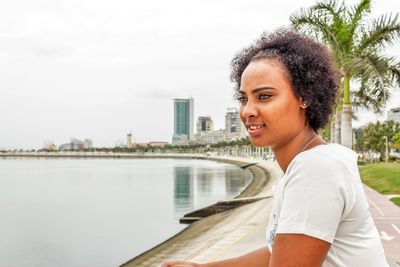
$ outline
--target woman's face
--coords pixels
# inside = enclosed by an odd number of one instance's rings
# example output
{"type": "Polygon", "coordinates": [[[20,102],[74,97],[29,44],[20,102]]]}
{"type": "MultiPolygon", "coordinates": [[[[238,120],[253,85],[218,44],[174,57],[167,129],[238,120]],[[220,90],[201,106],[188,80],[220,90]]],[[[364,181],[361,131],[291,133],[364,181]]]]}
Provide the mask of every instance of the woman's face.
{"type": "Polygon", "coordinates": [[[292,140],[305,126],[306,115],[305,108],[301,106],[302,103],[300,98],[296,97],[291,86],[288,74],[283,64],[278,61],[279,60],[258,60],[250,63],[244,71],[241,78],[241,84],[238,97],[240,104],[240,115],[241,119],[245,125],[254,146],[270,146],[274,148],[282,147],[292,140]]]}

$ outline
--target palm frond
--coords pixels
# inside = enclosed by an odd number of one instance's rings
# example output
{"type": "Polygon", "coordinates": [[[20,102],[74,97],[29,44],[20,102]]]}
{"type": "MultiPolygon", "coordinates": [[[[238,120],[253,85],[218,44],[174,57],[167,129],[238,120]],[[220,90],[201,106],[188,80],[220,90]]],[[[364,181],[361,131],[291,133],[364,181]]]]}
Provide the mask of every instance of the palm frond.
{"type": "Polygon", "coordinates": [[[358,28],[362,26],[362,22],[361,24],[363,18],[366,13],[370,13],[371,9],[371,0],[362,0],[362,1],[350,9],[352,12],[349,11],[350,22],[349,27],[349,31],[351,36],[354,36],[357,29],[358,28]]]}
{"type": "Polygon", "coordinates": [[[400,87],[400,62],[396,64],[393,64],[389,66],[392,77],[392,80],[396,82],[399,87],[400,87]]]}
{"type": "Polygon", "coordinates": [[[362,107],[367,109],[371,109],[375,112],[382,112],[382,109],[390,96],[390,90],[388,89],[394,88],[395,82],[399,84],[400,78],[400,65],[394,57],[388,57],[378,54],[368,54],[357,58],[355,55],[351,61],[353,65],[352,68],[353,74],[360,82],[361,86],[351,93],[353,93],[353,104],[357,107],[362,107]]]}
{"type": "Polygon", "coordinates": [[[339,5],[337,1],[333,0],[329,0],[331,1],[323,2],[318,2],[313,6],[309,9],[315,11],[313,12],[317,12],[326,17],[331,17],[333,22],[333,24],[338,24],[342,22],[343,18],[341,15],[344,14],[345,7],[344,4],[340,5],[339,5]]]}
{"type": "Polygon", "coordinates": [[[324,43],[328,44],[339,66],[341,65],[340,63],[342,56],[340,46],[335,34],[331,28],[330,23],[326,17],[321,16],[315,11],[311,9],[307,10],[301,9],[300,12],[291,15],[290,18],[292,25],[296,30],[301,31],[308,35],[313,37],[317,40],[324,43]]]}
{"type": "Polygon", "coordinates": [[[355,54],[349,55],[343,60],[344,68],[349,71],[353,75],[357,76],[374,77],[383,76],[389,79],[389,82],[400,79],[399,74],[400,74],[399,63],[396,63],[396,58],[392,57],[387,57],[383,55],[375,53],[367,53],[365,54],[355,54]]]}
{"type": "Polygon", "coordinates": [[[374,80],[368,79],[361,82],[361,86],[355,91],[352,92],[352,102],[355,108],[362,108],[368,110],[372,110],[376,113],[382,113],[386,103],[391,95],[389,86],[385,86],[385,84],[378,80],[374,80]]]}
{"type": "Polygon", "coordinates": [[[325,30],[321,29],[320,28],[320,24],[321,26],[322,22],[318,16],[311,10],[300,9],[300,11],[291,15],[289,19],[290,19],[291,22],[294,29],[298,31],[301,31],[306,34],[313,37],[317,40],[321,42],[325,40],[324,39],[323,34],[320,32],[325,30]]]}
{"type": "Polygon", "coordinates": [[[399,15],[397,14],[393,17],[390,15],[384,15],[373,21],[371,25],[370,29],[364,30],[362,35],[361,40],[356,50],[359,52],[361,52],[367,49],[372,50],[378,50],[383,46],[392,44],[400,38],[400,28],[399,15]]]}

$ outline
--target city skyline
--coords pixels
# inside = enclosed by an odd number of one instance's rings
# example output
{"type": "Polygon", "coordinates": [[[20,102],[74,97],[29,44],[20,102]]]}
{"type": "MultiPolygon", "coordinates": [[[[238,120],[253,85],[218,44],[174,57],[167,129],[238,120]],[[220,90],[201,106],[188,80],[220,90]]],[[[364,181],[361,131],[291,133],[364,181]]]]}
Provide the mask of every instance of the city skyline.
{"type": "MultiPolygon", "coordinates": [[[[59,1],[42,0],[34,4],[24,0],[2,2],[0,10],[0,59],[0,100],[0,149],[40,149],[46,139],[61,145],[72,136],[91,138],[98,147],[111,147],[126,139],[126,134],[131,130],[136,142],[163,141],[171,142],[173,131],[173,108],[171,99],[193,97],[196,101],[194,117],[210,115],[213,120],[214,129],[224,128],[225,120],[224,115],[227,108],[237,106],[233,99],[233,86],[229,79],[229,63],[236,52],[248,45],[264,31],[271,31],[281,26],[288,25],[290,14],[313,5],[317,1],[306,0],[294,2],[289,0],[273,1],[256,0],[251,2],[219,0],[215,1],[185,1],[181,0],[144,2],[139,4],[128,0],[116,3],[88,0],[63,2],[59,1]]],[[[373,2],[372,17],[400,11],[400,1],[381,0],[373,2]]],[[[388,104],[388,108],[400,107],[400,93],[398,88],[388,104]]],[[[356,127],[376,117],[359,111],[360,121],[352,123],[356,127]]],[[[388,55],[400,58],[400,42],[387,50],[388,55]]],[[[351,0],[347,4],[353,4],[359,1],[351,0]]]]}

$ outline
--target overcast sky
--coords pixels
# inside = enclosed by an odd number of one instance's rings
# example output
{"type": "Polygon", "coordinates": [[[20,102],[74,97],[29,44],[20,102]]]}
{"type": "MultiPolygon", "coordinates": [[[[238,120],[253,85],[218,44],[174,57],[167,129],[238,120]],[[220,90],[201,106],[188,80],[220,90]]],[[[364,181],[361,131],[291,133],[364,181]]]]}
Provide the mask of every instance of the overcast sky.
{"type": "MultiPolygon", "coordinates": [[[[95,146],[113,146],[120,141],[124,141],[127,133],[131,131],[136,142],[161,141],[171,142],[173,131],[173,98],[193,97],[195,104],[195,116],[211,115],[216,129],[224,127],[224,114],[227,108],[237,105],[232,99],[232,85],[229,79],[229,63],[235,53],[258,37],[261,33],[289,24],[289,15],[303,7],[310,7],[315,0],[256,0],[252,1],[222,0],[155,0],[143,1],[121,0],[108,1],[98,0],[8,0],[0,2],[0,149],[26,148],[42,148],[44,140],[51,140],[57,145],[68,142],[70,137],[92,139],[95,146]]],[[[386,0],[375,0],[372,17],[389,12],[400,12],[400,1],[386,0]]],[[[400,106],[400,95],[397,91],[387,107],[400,106]]],[[[389,55],[400,57],[400,44],[388,50],[389,55]]],[[[355,125],[360,125],[376,116],[363,114],[355,125]]],[[[345,3],[352,4],[358,1],[352,0],[345,3]]]]}

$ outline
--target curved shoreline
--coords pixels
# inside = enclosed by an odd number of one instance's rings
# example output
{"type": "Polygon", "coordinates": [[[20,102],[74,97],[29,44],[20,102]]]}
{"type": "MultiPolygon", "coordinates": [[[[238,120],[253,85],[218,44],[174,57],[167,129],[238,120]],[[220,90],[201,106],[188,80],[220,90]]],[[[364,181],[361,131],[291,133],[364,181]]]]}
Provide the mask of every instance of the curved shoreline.
{"type": "MultiPolygon", "coordinates": [[[[130,260],[120,265],[121,267],[134,266],[156,266],[154,265],[150,265],[150,262],[155,262],[158,258],[162,259],[162,255],[166,256],[173,254],[174,251],[182,249],[179,245],[181,243],[187,242],[211,230],[217,224],[221,222],[231,214],[236,209],[218,214],[212,215],[194,223],[174,235],[163,242],[144,252],[136,256],[130,260]]],[[[257,163],[264,162],[259,160],[240,158],[235,158],[198,156],[197,159],[213,160],[214,161],[232,164],[243,168],[244,167],[250,169],[253,175],[253,179],[249,184],[236,198],[243,197],[251,197],[259,195],[265,192],[267,185],[272,178],[270,171],[265,166],[261,166],[257,163]]]]}
{"type": "Polygon", "coordinates": [[[81,159],[79,158],[108,159],[150,159],[159,158],[166,159],[164,158],[179,159],[197,159],[210,160],[232,164],[240,167],[241,168],[249,168],[253,174],[253,179],[245,189],[237,196],[234,198],[239,198],[255,196],[263,187],[267,181],[269,175],[268,171],[251,167],[260,162],[260,160],[241,158],[231,158],[216,156],[209,156],[198,154],[174,153],[120,153],[86,152],[0,152],[0,159],[13,158],[74,158],[81,159]],[[265,175],[267,179],[261,179],[258,177],[264,177],[254,174],[261,172],[265,175]]]}
{"type": "Polygon", "coordinates": [[[251,181],[238,196],[234,197],[237,198],[252,197],[258,195],[268,182],[270,178],[270,173],[261,167],[257,165],[261,160],[252,160],[254,159],[249,160],[244,158],[243,159],[237,158],[215,157],[207,157],[205,158],[200,158],[206,160],[210,160],[219,162],[226,163],[238,166],[243,169],[247,168],[252,172],[253,176],[251,181]]]}

